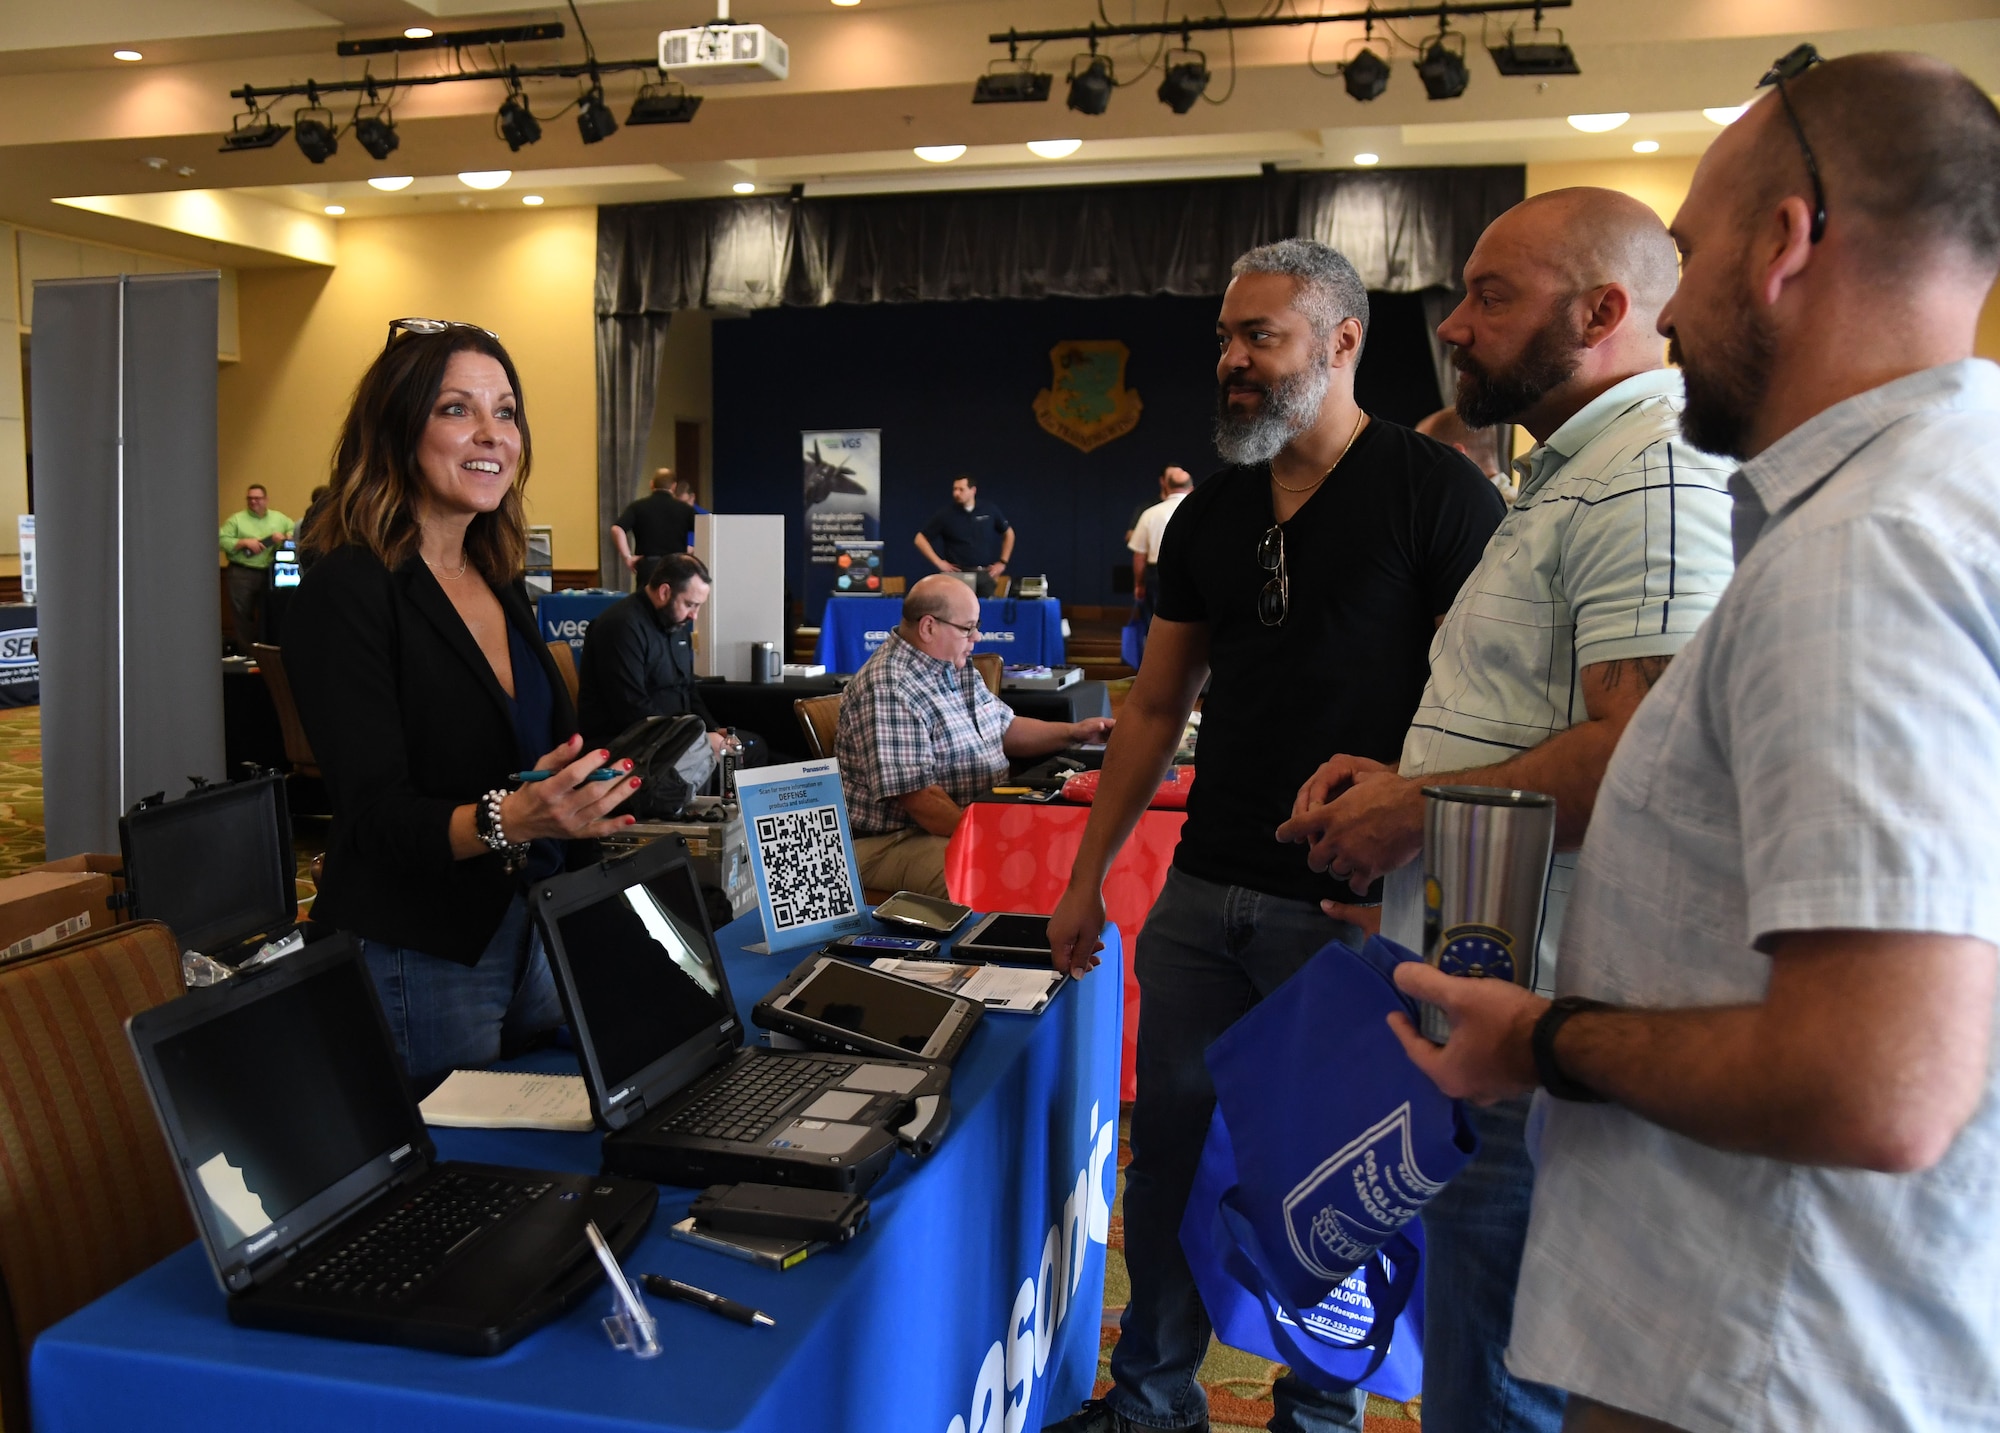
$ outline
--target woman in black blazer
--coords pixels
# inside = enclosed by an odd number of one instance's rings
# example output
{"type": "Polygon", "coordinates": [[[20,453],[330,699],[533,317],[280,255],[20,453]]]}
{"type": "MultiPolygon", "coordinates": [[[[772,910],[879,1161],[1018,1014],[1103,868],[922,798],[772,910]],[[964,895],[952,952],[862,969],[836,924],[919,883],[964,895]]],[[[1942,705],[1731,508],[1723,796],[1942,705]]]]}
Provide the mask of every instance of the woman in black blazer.
{"type": "Polygon", "coordinates": [[[522,496],[532,453],[517,373],[497,338],[476,326],[400,319],[357,391],[334,460],[331,491],[309,537],[316,558],[288,612],[284,658],[293,693],[332,800],[333,828],[313,917],[358,935],[411,1079],[425,1085],[455,1067],[481,1066],[561,1021],[560,1005],[524,900],[525,883],[561,869],[564,840],[607,835],[633,819],[608,814],[639,785],[635,777],[588,781],[608,753],[582,750],[568,693],[538,634],[522,581],[526,536],[522,496]],[[530,767],[552,771],[550,778],[517,786],[509,774],[530,767]]]}

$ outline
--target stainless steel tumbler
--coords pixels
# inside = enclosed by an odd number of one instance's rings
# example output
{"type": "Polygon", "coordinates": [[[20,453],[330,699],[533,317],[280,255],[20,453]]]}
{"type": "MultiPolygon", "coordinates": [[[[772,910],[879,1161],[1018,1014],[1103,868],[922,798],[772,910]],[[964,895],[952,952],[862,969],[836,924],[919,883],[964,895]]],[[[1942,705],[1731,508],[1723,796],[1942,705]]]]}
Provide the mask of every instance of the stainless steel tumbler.
{"type": "MultiPolygon", "coordinates": [[[[1427,786],[1424,849],[1424,960],[1451,975],[1506,979],[1527,989],[1534,986],[1537,953],[1553,855],[1556,803],[1552,796],[1530,791],[1468,786],[1427,786]]],[[[1449,1027],[1441,1010],[1425,1003],[1421,1009],[1423,1034],[1443,1044],[1449,1027]]]]}
{"type": "Polygon", "coordinates": [[[775,642],[759,642],[752,645],[752,670],[751,681],[763,684],[782,682],[783,678],[781,649],[775,642]]]}

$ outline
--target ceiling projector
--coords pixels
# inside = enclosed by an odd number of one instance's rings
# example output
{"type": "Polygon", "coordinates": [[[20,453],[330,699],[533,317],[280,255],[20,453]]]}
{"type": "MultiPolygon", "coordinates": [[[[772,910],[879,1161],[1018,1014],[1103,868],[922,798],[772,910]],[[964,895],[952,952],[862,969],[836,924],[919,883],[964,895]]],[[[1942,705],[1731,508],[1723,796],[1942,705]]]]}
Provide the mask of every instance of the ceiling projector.
{"type": "Polygon", "coordinates": [[[658,68],[669,78],[693,85],[779,81],[788,77],[789,51],[786,43],[759,24],[733,24],[729,22],[728,0],[719,0],[717,19],[703,27],[663,31],[658,38],[658,68]]]}

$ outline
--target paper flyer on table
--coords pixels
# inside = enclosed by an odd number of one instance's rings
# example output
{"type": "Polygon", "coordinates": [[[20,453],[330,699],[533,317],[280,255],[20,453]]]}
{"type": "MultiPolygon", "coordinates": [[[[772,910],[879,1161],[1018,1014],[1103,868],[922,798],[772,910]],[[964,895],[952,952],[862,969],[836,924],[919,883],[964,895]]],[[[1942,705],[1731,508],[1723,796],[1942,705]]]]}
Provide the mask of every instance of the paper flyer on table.
{"type": "Polygon", "coordinates": [[[880,957],[869,962],[873,968],[980,1002],[992,1013],[1040,1014],[1066,977],[1055,971],[990,964],[961,964],[935,960],[880,957]]]}
{"type": "Polygon", "coordinates": [[[819,943],[869,928],[837,763],[825,759],[738,772],[735,780],[749,844],[767,950],[774,951],[819,943]]]}

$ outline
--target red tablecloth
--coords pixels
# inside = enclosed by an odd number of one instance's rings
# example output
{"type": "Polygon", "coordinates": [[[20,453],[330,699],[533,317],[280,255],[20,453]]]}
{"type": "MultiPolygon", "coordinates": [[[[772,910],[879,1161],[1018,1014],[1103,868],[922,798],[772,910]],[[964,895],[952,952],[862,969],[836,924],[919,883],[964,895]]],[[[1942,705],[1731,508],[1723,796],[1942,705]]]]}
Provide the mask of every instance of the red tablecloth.
{"type": "MultiPolygon", "coordinates": [[[[1051,914],[1065,887],[1090,813],[1087,807],[1054,803],[1045,805],[974,803],[967,810],[946,851],[945,874],[951,899],[979,910],[1051,914]]],[[[1111,868],[1103,889],[1107,915],[1120,931],[1126,952],[1120,1098],[1131,1101],[1136,1090],[1135,1061],[1139,999],[1133,959],[1138,933],[1166,878],[1185,817],[1184,812],[1148,809],[1111,868]]]]}

